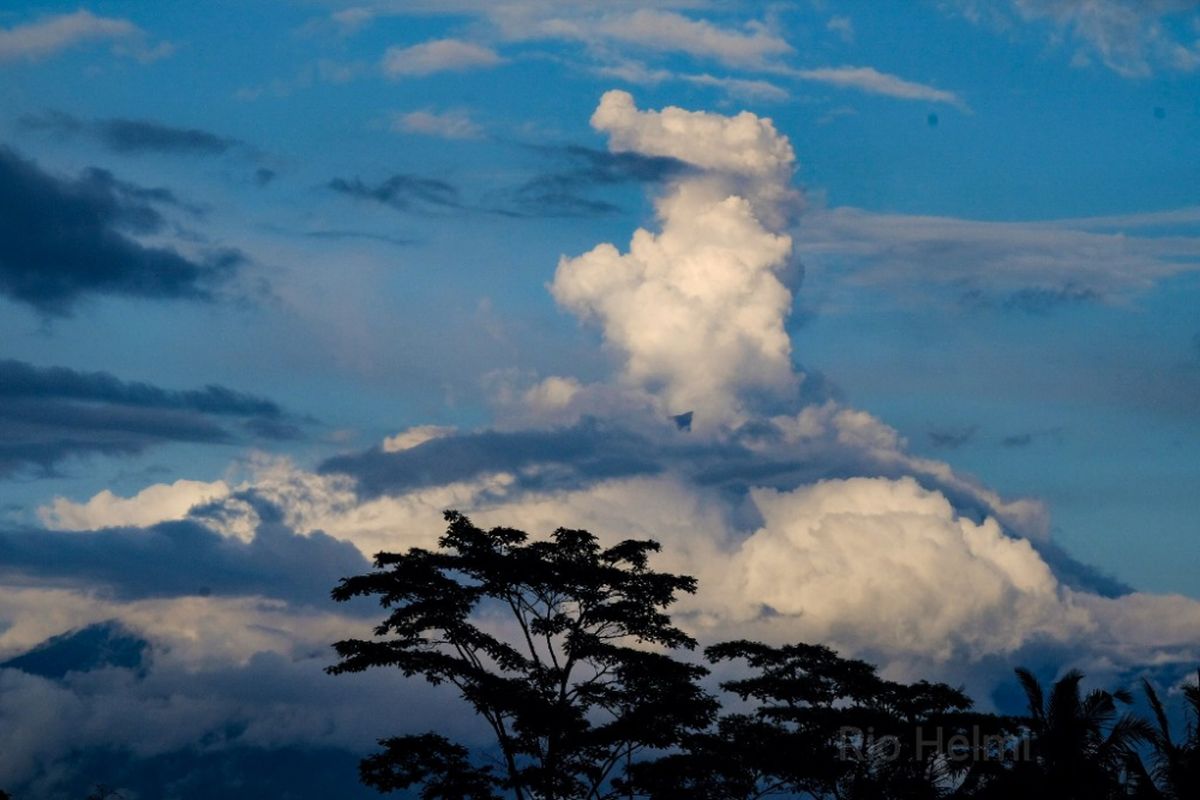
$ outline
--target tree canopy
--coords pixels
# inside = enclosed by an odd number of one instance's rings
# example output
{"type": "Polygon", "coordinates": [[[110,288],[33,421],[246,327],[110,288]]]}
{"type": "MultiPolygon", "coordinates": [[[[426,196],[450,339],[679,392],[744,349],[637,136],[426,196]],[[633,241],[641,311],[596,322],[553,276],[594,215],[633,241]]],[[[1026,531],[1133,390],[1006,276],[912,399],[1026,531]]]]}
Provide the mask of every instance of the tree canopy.
{"type": "Polygon", "coordinates": [[[1187,724],[1179,736],[1154,686],[1142,683],[1153,723],[1131,714],[1129,691],[1082,690],[1083,674],[1069,670],[1047,690],[1031,672],[1016,670],[1029,707],[1020,717],[981,713],[962,690],[942,683],[886,681],[868,662],[847,658],[820,644],[798,643],[778,646],[742,640],[712,644],[702,659],[734,676],[711,688],[695,639],[673,624],[667,611],[680,595],[696,591],[695,579],[650,569],[657,542],[629,539],[607,548],[589,531],[561,528],[542,540],[510,527],[482,529],[452,510],[437,548],[377,554],[371,573],[344,578],[333,591],[335,601],[374,597],[386,612],[371,638],[337,641],[334,675],[385,666],[436,685],[450,685],[491,730],[495,747],[474,750],[435,731],[391,737],[361,763],[361,780],[382,792],[413,790],[424,800],[614,800],[619,797],[658,800],[757,800],[768,797],[844,800],[931,800],[943,798],[1102,800],[1122,797],[1167,800],[1200,798],[1200,687],[1184,687],[1187,724]]]}
{"type": "Polygon", "coordinates": [[[385,790],[420,784],[425,798],[491,798],[506,790],[519,800],[614,796],[613,772],[648,751],[675,747],[687,731],[703,729],[712,719],[717,703],[699,686],[705,667],[673,657],[672,652],[695,648],[695,640],[674,626],[664,611],[680,593],[695,591],[695,579],[651,570],[648,558],[660,548],[656,542],[628,540],[606,549],[587,531],[559,529],[547,540],[531,541],[526,533],[510,528],[479,529],[460,513],[446,512],[448,527],[436,551],[414,548],[403,554],[379,553],[372,573],[344,579],[332,594],[339,602],[358,596],[375,596],[388,613],[371,640],[345,640],[334,645],[341,660],[329,670],[335,674],[391,666],[436,685],[449,682],[492,729],[502,760],[501,770],[470,763],[466,749],[434,734],[386,739],[383,752],[363,762],[363,780],[385,790]],[[502,611],[508,628],[501,633],[484,628],[477,614],[502,611]]]}

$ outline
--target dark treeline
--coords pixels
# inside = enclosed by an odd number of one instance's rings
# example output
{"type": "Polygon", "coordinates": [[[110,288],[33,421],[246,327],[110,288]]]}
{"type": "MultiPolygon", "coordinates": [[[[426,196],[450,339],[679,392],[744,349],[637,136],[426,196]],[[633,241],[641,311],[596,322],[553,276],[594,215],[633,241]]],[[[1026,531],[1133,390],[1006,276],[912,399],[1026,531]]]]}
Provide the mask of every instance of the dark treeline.
{"type": "Polygon", "coordinates": [[[873,666],[811,643],[777,647],[743,640],[717,644],[701,653],[710,666],[732,661],[737,678],[720,684],[721,698],[701,686],[708,671],[694,652],[697,642],[673,624],[665,612],[679,594],[695,592],[695,579],[650,570],[649,557],[660,548],[652,541],[626,541],[606,549],[588,531],[560,529],[548,540],[533,540],[511,528],[479,529],[458,512],[446,512],[448,527],[437,549],[378,554],[373,573],[344,579],[332,594],[338,602],[361,596],[377,598],[387,613],[371,640],[338,641],[335,674],[388,666],[435,684],[451,684],[494,733],[495,748],[476,752],[435,732],[391,738],[361,763],[361,780],[383,792],[406,790],[426,800],[557,800],[629,798],[660,800],[749,800],[766,797],[835,798],[841,800],[948,798],[1022,799],[1200,798],[1200,689],[1186,687],[1187,729],[1172,733],[1162,701],[1149,682],[1142,682],[1150,719],[1133,714],[1128,691],[1083,691],[1081,673],[1071,671],[1047,688],[1025,669],[1015,671],[1029,704],[1022,717],[980,713],[961,690],[936,682],[899,683],[882,679],[873,666]]]}

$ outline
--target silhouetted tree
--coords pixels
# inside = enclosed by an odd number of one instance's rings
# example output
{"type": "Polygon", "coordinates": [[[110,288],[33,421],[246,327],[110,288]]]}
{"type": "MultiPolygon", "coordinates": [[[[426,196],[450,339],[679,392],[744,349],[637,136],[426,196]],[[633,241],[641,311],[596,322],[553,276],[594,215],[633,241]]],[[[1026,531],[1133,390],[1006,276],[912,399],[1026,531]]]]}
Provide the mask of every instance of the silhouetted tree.
{"type": "Polygon", "coordinates": [[[694,648],[696,642],[674,626],[664,612],[680,592],[694,592],[693,578],[652,571],[647,559],[660,548],[656,542],[630,540],[606,549],[587,531],[559,529],[548,540],[530,541],[526,533],[509,528],[479,529],[458,512],[446,512],[447,528],[436,551],[414,548],[403,554],[378,553],[372,573],[343,579],[332,595],[338,602],[361,596],[376,597],[388,613],[371,640],[350,639],[334,644],[341,661],[328,669],[335,674],[390,666],[434,684],[450,683],[491,728],[504,763],[497,769],[472,763],[465,748],[433,733],[382,740],[384,750],[362,762],[363,782],[383,791],[419,786],[425,800],[483,800],[507,791],[520,800],[616,796],[612,778],[645,752],[676,747],[688,732],[706,727],[715,715],[716,702],[697,685],[706,669],[674,658],[671,651],[694,648]],[[511,627],[503,634],[478,624],[478,612],[502,612],[511,627]]]}
{"type": "Polygon", "coordinates": [[[1095,690],[1083,695],[1080,686],[1083,676],[1077,669],[1067,673],[1053,685],[1048,698],[1036,677],[1026,669],[1017,669],[1016,673],[1028,700],[1028,717],[1024,719],[1030,738],[1030,757],[1016,762],[1011,769],[990,784],[980,796],[988,798],[1024,798],[1028,800],[1100,800],[1129,796],[1128,769],[1136,758],[1138,746],[1151,740],[1153,731],[1147,723],[1127,712],[1121,714],[1117,703],[1128,704],[1133,701],[1128,692],[1095,690]]]}
{"type": "Polygon", "coordinates": [[[923,682],[909,685],[882,680],[871,664],[841,657],[827,647],[805,643],[776,647],[739,640],[711,647],[705,652],[711,661],[744,660],[750,675],[723,683],[721,687],[756,705],[752,712],[722,716],[714,730],[688,737],[684,751],[634,768],[634,783],[656,800],[684,796],[717,800],[752,799],[776,795],[864,799],[937,798],[955,794],[974,765],[1003,758],[1005,745],[1010,741],[1001,718],[969,712],[973,703],[959,689],[923,682]]]}
{"type": "Polygon", "coordinates": [[[1138,796],[1148,798],[1161,798],[1165,800],[1184,800],[1200,798],[1200,685],[1184,687],[1183,691],[1187,720],[1183,739],[1177,742],[1172,735],[1166,710],[1157,693],[1149,681],[1143,680],[1142,686],[1154,718],[1154,726],[1149,736],[1153,751],[1152,769],[1147,772],[1139,759],[1135,759],[1130,766],[1138,796]]]}

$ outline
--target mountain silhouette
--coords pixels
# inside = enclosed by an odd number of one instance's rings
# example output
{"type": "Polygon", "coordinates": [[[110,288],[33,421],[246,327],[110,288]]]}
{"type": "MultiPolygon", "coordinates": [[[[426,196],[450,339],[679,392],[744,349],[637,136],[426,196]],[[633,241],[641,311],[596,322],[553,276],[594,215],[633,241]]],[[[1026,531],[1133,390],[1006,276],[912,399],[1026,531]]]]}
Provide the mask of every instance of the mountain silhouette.
{"type": "Polygon", "coordinates": [[[116,620],[108,620],[52,637],[23,654],[1,663],[0,668],[14,669],[49,679],[60,680],[71,672],[86,672],[108,667],[124,668],[143,672],[147,664],[150,648],[149,642],[139,637],[116,620]]]}

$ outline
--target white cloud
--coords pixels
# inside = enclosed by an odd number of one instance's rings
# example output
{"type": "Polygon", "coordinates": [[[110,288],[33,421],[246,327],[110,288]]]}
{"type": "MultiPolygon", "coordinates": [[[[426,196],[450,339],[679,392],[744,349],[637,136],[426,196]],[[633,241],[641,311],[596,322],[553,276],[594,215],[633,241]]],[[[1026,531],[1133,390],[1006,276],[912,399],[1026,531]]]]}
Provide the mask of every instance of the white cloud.
{"type": "Polygon", "coordinates": [[[822,125],[827,125],[841,118],[851,117],[859,115],[857,109],[849,106],[840,106],[829,110],[821,115],[817,120],[817,124],[822,125]]]}
{"type": "Polygon", "coordinates": [[[547,414],[553,414],[565,408],[583,391],[583,387],[579,381],[570,377],[550,376],[530,387],[524,392],[522,397],[523,405],[536,413],[547,414]]]}
{"type": "Polygon", "coordinates": [[[845,16],[833,16],[827,21],[826,29],[831,32],[835,33],[846,43],[852,43],[855,38],[855,27],[852,19],[845,16]]]}
{"type": "Polygon", "coordinates": [[[468,112],[460,109],[438,112],[426,109],[394,114],[392,121],[392,130],[451,139],[473,139],[482,137],[484,132],[482,127],[472,119],[468,112]]]}
{"type": "Polygon", "coordinates": [[[627,384],[659,394],[668,413],[696,412],[696,425],[704,429],[733,421],[742,413],[742,394],[751,391],[787,392],[796,386],[784,324],[792,296],[776,275],[786,266],[792,247],[789,237],[772,232],[761,222],[779,214],[774,205],[785,196],[794,158],[790,146],[769,121],[746,112],[730,117],[669,107],[661,111],[639,111],[627,92],[606,92],[592,118],[592,126],[608,134],[610,149],[671,158],[729,174],[690,177],[679,180],[656,204],[662,232],[636,231],[626,254],[605,243],[578,257],[561,260],[551,290],[556,300],[574,313],[601,326],[606,342],[625,358],[623,377],[627,384]]]}
{"type": "Polygon", "coordinates": [[[702,74],[681,74],[676,76],[679,80],[696,85],[716,87],[730,96],[769,102],[781,102],[787,100],[790,96],[787,90],[765,80],[735,78],[724,76],[715,76],[706,73],[702,74]]]}
{"type": "Polygon", "coordinates": [[[343,35],[349,35],[354,33],[366,26],[374,19],[377,13],[374,9],[363,7],[351,7],[331,13],[330,18],[339,28],[343,35]]]}
{"type": "MultiPolygon", "coordinates": [[[[105,489],[83,504],[59,497],[37,510],[39,518],[51,530],[87,531],[116,526],[145,526],[190,518],[224,536],[245,541],[253,539],[262,521],[253,504],[239,495],[249,492],[279,508],[285,525],[304,536],[319,531],[354,544],[368,559],[380,550],[433,545],[439,527],[419,524],[423,519],[440,520],[441,511],[507,495],[514,476],[502,472],[483,475],[474,480],[429,487],[397,497],[386,496],[372,500],[359,499],[352,480],[343,475],[324,475],[297,468],[290,460],[257,454],[251,459],[247,477],[238,483],[181,480],[171,484],[152,484],[130,498],[122,498],[105,489]],[[193,507],[218,501],[216,513],[191,516],[193,507]]],[[[395,454],[452,433],[454,429],[435,426],[416,426],[383,441],[383,451],[395,454]]]]}
{"type": "Polygon", "coordinates": [[[445,71],[461,71],[493,67],[503,63],[503,59],[493,50],[481,45],[457,39],[448,38],[430,41],[407,47],[391,47],[385,53],[381,65],[385,74],[394,78],[409,76],[422,76],[445,71]]]}
{"type": "Polygon", "coordinates": [[[728,578],[713,595],[737,599],[742,604],[721,621],[732,628],[759,615],[763,605],[790,620],[771,622],[772,627],[789,629],[786,635],[896,653],[918,654],[938,660],[1009,653],[1036,637],[1070,638],[1087,629],[1088,616],[1062,599],[1056,579],[1028,542],[1010,539],[991,518],[979,524],[958,515],[943,495],[923,489],[912,479],[857,478],[824,482],[786,492],[755,490],[752,501],[763,516],[763,525],[744,542],[728,567],[728,578]]]}
{"type": "MultiPolygon", "coordinates": [[[[699,593],[679,599],[675,619],[704,642],[742,636],[775,642],[822,641],[852,654],[869,654],[891,670],[912,668],[912,676],[962,675],[998,656],[1005,675],[1020,652],[1053,644],[1082,663],[1131,666],[1149,663],[1186,664],[1199,657],[1200,603],[1188,597],[1137,594],[1112,599],[1064,587],[1028,541],[1007,536],[993,517],[977,522],[957,512],[943,494],[923,488],[913,479],[858,478],[824,481],[787,490],[754,489],[745,503],[669,475],[602,481],[579,489],[479,496],[460,506],[478,525],[512,525],[539,537],[560,526],[588,528],[610,544],[625,538],[652,538],[664,544],[655,567],[698,577],[699,593]]],[[[436,530],[440,520],[432,507],[404,520],[422,530],[436,530]]]]}
{"type": "Polygon", "coordinates": [[[824,68],[787,70],[785,74],[801,79],[898,99],[943,103],[966,109],[965,103],[955,93],[905,79],[879,71],[872,67],[858,66],[841,66],[824,68]]]}
{"type": "MultiPolygon", "coordinates": [[[[902,100],[921,101],[949,104],[967,112],[968,108],[957,94],[881,72],[871,67],[848,67],[799,69],[783,66],[773,66],[768,69],[769,73],[803,81],[822,83],[902,100]]],[[[789,96],[787,90],[766,80],[684,73],[649,67],[634,61],[623,60],[593,68],[596,74],[642,85],[653,85],[669,81],[674,81],[711,86],[724,90],[727,94],[756,100],[777,101],[785,100],[789,96]]]]}
{"type": "Polygon", "coordinates": [[[745,111],[733,116],[686,110],[672,106],[659,111],[639,111],[630,93],[619,91],[605,92],[591,119],[592,127],[609,135],[609,148],[616,152],[631,151],[646,155],[671,157],[702,168],[745,175],[773,182],[789,180],[795,160],[794,153],[786,137],[778,133],[771,120],[745,111]]]}
{"type": "Polygon", "coordinates": [[[413,448],[432,440],[446,436],[455,432],[454,428],[450,427],[430,425],[423,425],[410,428],[384,440],[382,447],[384,452],[399,452],[413,448]]]}
{"type": "Polygon", "coordinates": [[[985,510],[988,515],[996,517],[1008,531],[1032,540],[1045,541],[1049,539],[1049,516],[1043,504],[1031,499],[1007,500],[977,481],[956,473],[946,462],[910,455],[907,451],[907,443],[897,431],[869,413],[830,401],[817,405],[809,405],[793,415],[774,416],[768,421],[778,432],[778,440],[768,437],[756,445],[764,460],[803,457],[825,464],[834,473],[854,469],[861,473],[887,476],[910,475],[954,495],[958,500],[985,510]]]}
{"type": "Polygon", "coordinates": [[[633,429],[647,428],[657,432],[664,424],[664,413],[660,399],[647,392],[627,386],[617,386],[604,382],[584,383],[573,377],[554,375],[539,379],[534,376],[506,370],[494,372],[485,377],[484,383],[496,416],[496,425],[506,430],[542,429],[575,425],[585,418],[620,419],[623,425],[633,429]]]}
{"type": "MultiPolygon", "coordinates": [[[[640,9],[630,14],[601,19],[591,23],[558,23],[558,30],[563,33],[575,32],[582,39],[597,37],[629,43],[646,49],[684,53],[698,57],[712,58],[730,66],[754,67],[773,57],[790,53],[793,49],[785,40],[759,23],[750,23],[744,32],[723,28],[705,20],[695,20],[674,12],[648,9],[640,9]]],[[[546,23],[545,30],[554,30],[554,23],[546,23]]]]}
{"type": "MultiPolygon", "coordinates": [[[[792,48],[780,34],[762,22],[751,21],[735,27],[689,16],[672,9],[693,11],[696,4],[691,2],[655,2],[653,8],[644,8],[645,3],[613,1],[602,4],[537,2],[465,3],[457,10],[484,16],[495,33],[509,41],[564,40],[581,42],[596,53],[622,48],[661,53],[681,53],[739,68],[758,68],[792,52],[792,48]]],[[[411,3],[396,9],[397,13],[420,13],[411,3]]]]}
{"type": "Polygon", "coordinates": [[[150,485],[130,498],[119,497],[108,490],[103,490],[84,503],[77,503],[59,496],[48,505],[38,509],[38,517],[49,529],[81,531],[123,526],[148,526],[159,522],[184,518],[189,510],[195,506],[228,496],[231,489],[223,480],[210,483],[191,480],[179,480],[171,484],[150,485]]]}
{"type": "Polygon", "coordinates": [[[98,16],[82,9],[73,13],[47,17],[31,23],[0,30],[0,62],[19,59],[34,60],[50,56],[80,44],[93,41],[116,41],[141,36],[143,32],[129,20],[98,16]]]}
{"type": "Polygon", "coordinates": [[[697,74],[650,68],[636,61],[623,60],[616,63],[605,64],[592,69],[596,75],[615,79],[638,85],[655,85],[669,81],[716,88],[722,91],[728,96],[768,102],[782,102],[790,97],[787,90],[766,80],[716,76],[706,73],[697,74]]]}

